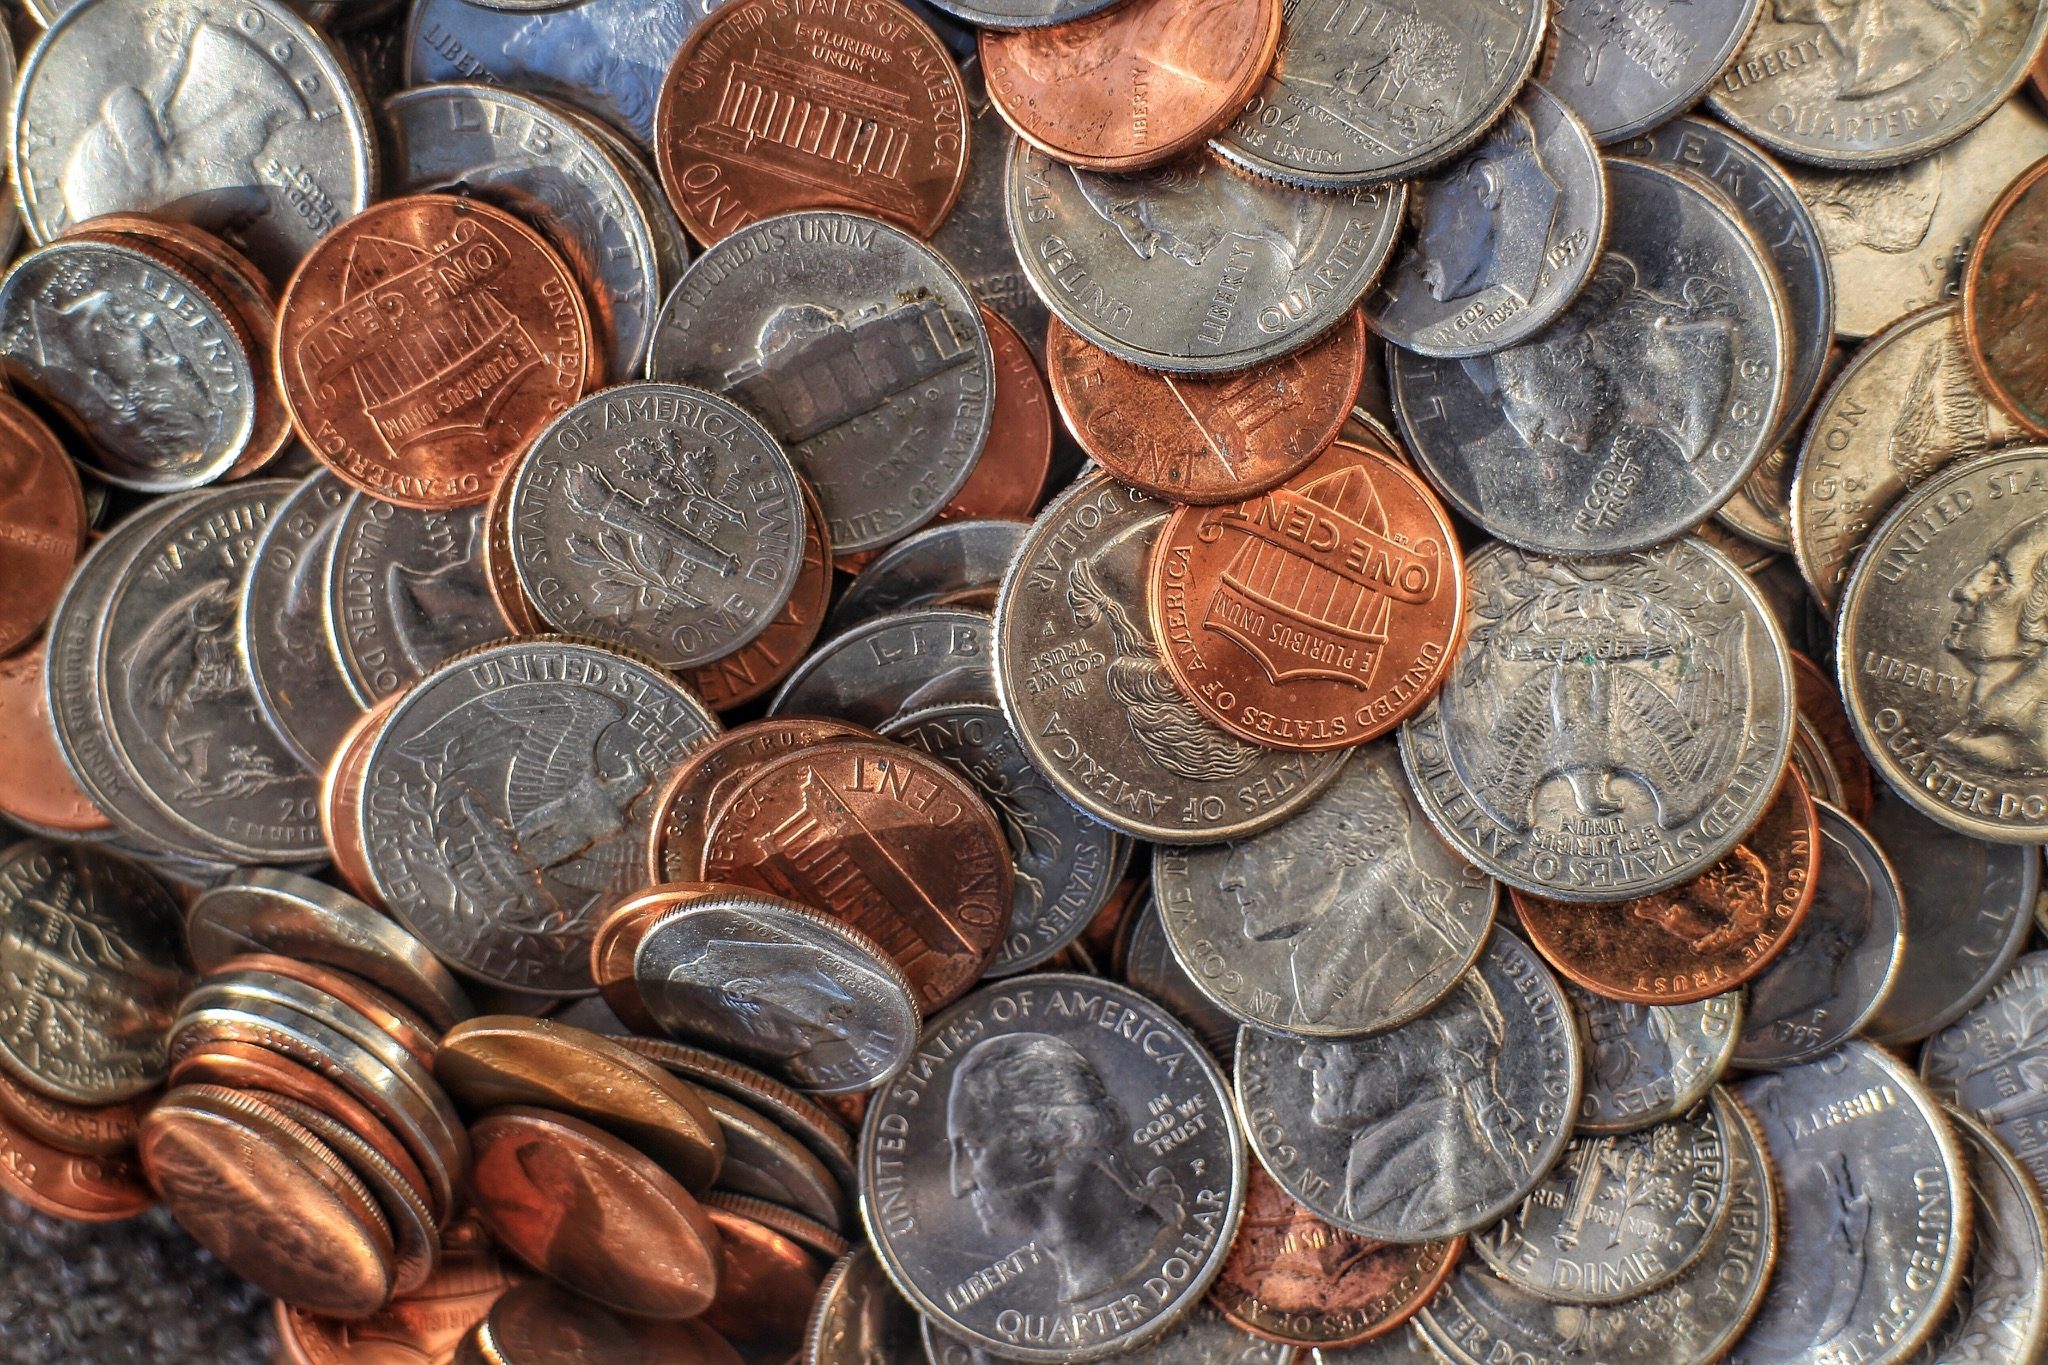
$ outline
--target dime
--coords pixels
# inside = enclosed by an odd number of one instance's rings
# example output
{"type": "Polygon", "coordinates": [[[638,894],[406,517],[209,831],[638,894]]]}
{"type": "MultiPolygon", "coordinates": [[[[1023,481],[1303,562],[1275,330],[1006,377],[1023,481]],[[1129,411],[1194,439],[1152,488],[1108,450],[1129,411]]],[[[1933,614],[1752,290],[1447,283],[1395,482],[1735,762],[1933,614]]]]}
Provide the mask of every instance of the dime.
{"type": "Polygon", "coordinates": [[[1833,765],[1832,758],[1805,715],[1796,717],[1796,727],[1790,761],[1816,799],[1841,808],[1844,800],[1840,778],[1833,765]]]}
{"type": "Polygon", "coordinates": [[[1709,99],[1713,110],[1734,127],[1788,157],[1822,166],[1856,168],[1895,166],[1933,153],[1987,119],[2024,79],[2048,32],[2048,8],[2030,0],[2003,0],[1964,12],[1906,10],[1844,13],[1802,4],[1775,4],[1761,17],[1734,62],[1718,77],[1709,99]]]}
{"type": "Polygon", "coordinates": [[[1972,1196],[1972,1245],[1968,1272],[1957,1285],[1953,1307],[1918,1354],[1911,1358],[1914,1365],[1971,1365],[1975,1362],[2039,1360],[2048,1348],[2048,1215],[2035,1182],[2003,1143],[1974,1118],[1951,1109],[1947,1112],[1968,1163],[1972,1196]]]}
{"type": "Polygon", "coordinates": [[[1292,818],[1262,833],[1223,844],[1154,850],[1153,880],[1159,915],[1179,966],[1215,1005],[1247,1023],[1304,1036],[1349,1037],[1386,1030],[1426,1013],[1451,991],[1478,956],[1493,920],[1497,888],[1491,879],[1447,848],[1419,811],[1404,778],[1394,743],[1364,745],[1337,780],[1292,818]]]}
{"type": "Polygon", "coordinates": [[[717,732],[717,722],[689,692],[655,666],[595,645],[542,637],[484,647],[450,662],[404,694],[372,741],[364,760],[362,826],[369,873],[381,897],[411,930],[452,965],[495,986],[544,994],[591,992],[590,950],[598,904],[631,888],[653,817],[653,796],[686,754],[717,732]]]}
{"type": "Polygon", "coordinates": [[[960,66],[970,120],[970,149],[966,178],[960,197],[931,239],[933,246],[960,271],[984,306],[994,309],[1015,327],[1037,359],[1043,362],[1049,312],[1029,283],[1013,248],[1006,223],[1006,171],[1008,154],[1017,134],[988,97],[975,49],[975,30],[959,29],[967,38],[960,66]]]}
{"type": "Polygon", "coordinates": [[[2038,1182],[2048,1178],[2048,1135],[2044,1135],[2042,1116],[2048,1105],[2038,1079],[2048,1050],[2035,1026],[2048,995],[2048,952],[2033,952],[2018,958],[1989,994],[1958,1020],[1929,1039],[1921,1054],[1920,1073],[1937,1097],[1983,1123],[2016,1154],[2038,1182]]]}
{"type": "Polygon", "coordinates": [[[796,581],[784,606],[753,639],[733,653],[685,672],[684,679],[712,709],[725,712],[762,698],[792,674],[821,631],[834,587],[833,563],[823,510],[808,485],[798,480],[804,507],[801,561],[796,581]]]}
{"type": "Polygon", "coordinates": [[[1188,1027],[1226,1070],[1234,1059],[1239,1021],[1216,1005],[1174,956],[1155,901],[1147,899],[1130,923],[1119,944],[1123,978],[1130,985],[1162,1004],[1188,1027]]]}
{"type": "Polygon", "coordinates": [[[733,0],[695,25],[662,84],[654,131],[655,160],[670,201],[693,236],[710,245],[757,221],[796,210],[841,209],[872,215],[927,238],[943,220],[964,183],[968,145],[965,95],[956,64],[931,29],[894,0],[866,0],[860,5],[795,6],[773,0],[733,0]]]}
{"type": "Polygon", "coordinates": [[[998,585],[1028,527],[1022,521],[975,519],[930,526],[875,554],[835,603],[825,625],[834,637],[874,617],[925,605],[969,605],[959,599],[973,591],[998,585]]]}
{"type": "Polygon", "coordinates": [[[661,309],[648,364],[648,378],[712,390],[754,413],[789,452],[824,507],[835,554],[880,547],[931,519],[966,482],[982,450],[991,420],[994,357],[988,335],[965,280],[935,252],[901,229],[849,213],[814,209],[752,223],[717,243],[693,264],[661,309]],[[887,373],[857,365],[859,383],[839,375],[835,358],[871,352],[895,354],[887,373]]]}
{"type": "Polygon", "coordinates": [[[1852,1040],[1837,1051],[1792,1069],[1749,1079],[1735,1091],[1758,1118],[1783,1188],[1782,1254],[1762,1309],[1728,1359],[1736,1365],[1813,1365],[1847,1359],[1871,1362],[1907,1360],[1938,1323],[1960,1280],[1970,1239],[1968,1168],[1938,1104],[1901,1064],[1870,1043],[1852,1040]]]}
{"type": "Polygon", "coordinates": [[[24,826],[64,837],[111,832],[113,825],[74,779],[66,763],[53,726],[45,678],[46,640],[0,659],[0,815],[24,826]]]}
{"type": "Polygon", "coordinates": [[[1050,477],[1057,422],[1048,388],[1033,353],[1044,343],[1030,344],[1006,318],[984,301],[977,307],[990,336],[995,363],[994,403],[988,440],[968,479],[933,519],[933,524],[982,519],[1027,520],[1042,500],[1050,477]]]}
{"type": "Polygon", "coordinates": [[[24,408],[12,402],[0,405],[0,432],[6,440],[0,476],[0,577],[10,585],[9,600],[0,607],[0,655],[14,651],[40,632],[57,605],[85,544],[89,519],[77,468],[62,445],[24,408]]]}
{"type": "Polygon", "coordinates": [[[867,1365],[871,1362],[900,1362],[911,1365],[922,1352],[919,1337],[921,1319],[889,1281],[871,1247],[863,1244],[836,1264],[822,1283],[806,1333],[806,1349],[801,1365],[867,1365]]]}
{"type": "Polygon", "coordinates": [[[717,1120],[725,1142],[725,1155],[714,1190],[714,1196],[733,1195],[798,1213],[828,1229],[851,1224],[847,1194],[820,1160],[766,1116],[717,1091],[701,1091],[700,1098],[717,1120]]]}
{"type": "Polygon", "coordinates": [[[1466,560],[1469,631],[1444,687],[1402,730],[1403,758],[1423,809],[1455,848],[1501,881],[1545,897],[1598,902],[1646,895],[1696,878],[1730,852],[1763,813],[1785,768],[1791,739],[1792,685],[1784,640],[1750,578],[1694,537],[1630,555],[1571,562],[1541,559],[1500,545],[1485,546],[1466,560]]]}
{"type": "Polygon", "coordinates": [[[2048,447],[2026,447],[1949,467],[1920,484],[1875,528],[1838,608],[1840,672],[1845,705],[1877,772],[1924,815],[1973,837],[1999,842],[2038,843],[2048,838],[2048,703],[2035,672],[2036,586],[2048,552],[2048,517],[2041,516],[2041,490],[2048,490],[2048,447]]]}
{"type": "Polygon", "coordinates": [[[1530,339],[1566,310],[1591,274],[1607,237],[1609,208],[1606,172],[1592,136],[1580,118],[1553,92],[1532,81],[1475,147],[1419,184],[1411,212],[1416,230],[1368,301],[1372,325],[1387,340],[1420,354],[1448,357],[1485,355],[1530,339]]]}
{"type": "Polygon", "coordinates": [[[1730,1063],[1741,1030],[1745,999],[1739,988],[1684,1005],[1647,1005],[1615,1000],[1566,981],[1563,986],[1581,1026],[1586,1072],[1575,1132],[1582,1135],[1627,1132],[1680,1117],[1704,1096],[1730,1063]]]}
{"type": "Polygon", "coordinates": [[[719,735],[689,756],[678,768],[657,799],[646,864],[648,879],[654,883],[686,883],[701,869],[709,821],[733,794],[736,783],[749,777],[757,766],[785,753],[830,739],[871,738],[871,731],[834,721],[799,717],[770,719],[743,725],[719,735]]]}
{"type": "Polygon", "coordinates": [[[1077,481],[1039,516],[1011,568],[996,607],[996,681],[1001,703],[1031,758],[1065,797],[1099,820],[1134,837],[1186,844],[1240,837],[1285,820],[1338,775],[1345,753],[1287,753],[1244,742],[1207,719],[1176,687],[1143,620],[1146,561],[1172,506],[1096,473],[1077,481]]]}
{"type": "Polygon", "coordinates": [[[870,1109],[861,1147],[862,1219],[890,1277],[939,1327],[1009,1358],[1055,1362],[1100,1360],[1159,1335],[1205,1291],[1220,1269],[1243,1207],[1246,1173],[1243,1138],[1223,1076],[1187,1031],[1151,1001],[1111,982],[1064,974],[1037,974],[987,986],[929,1022],[919,1065],[882,1088],[870,1109]]]}
{"type": "Polygon", "coordinates": [[[483,508],[416,511],[359,492],[352,495],[333,532],[327,569],[327,620],[335,653],[358,702],[366,708],[406,688],[456,654],[502,639],[509,633],[489,589],[482,553],[484,537],[483,508]]]}
{"type": "Polygon", "coordinates": [[[1341,323],[1377,277],[1397,237],[1408,195],[1400,183],[1371,184],[1325,195],[1234,172],[1208,151],[1139,174],[1110,176],[1066,166],[1019,139],[1008,157],[1006,194],[1010,233],[1028,279],[1050,309],[1078,334],[1122,359],[1151,369],[1207,374],[1244,369],[1299,349],[1341,323]]]}
{"type": "Polygon", "coordinates": [[[1451,1236],[1492,1224],[1532,1191],[1565,1150],[1581,1089],[1580,1045],[1566,999],[1539,959],[1513,934],[1497,928],[1476,964],[1432,1011],[1400,1027],[1368,1037],[1342,1040],[1298,1038],[1247,1026],[1240,1034],[1235,1065],[1238,1096],[1254,1152],[1283,1189],[1318,1215],[1355,1233],[1380,1240],[1414,1242],[1451,1236]]]}
{"type": "Polygon", "coordinates": [[[1150,555],[1146,602],[1151,630],[1177,688],[1210,720],[1252,743],[1287,749],[1314,750],[1355,747],[1391,730],[1435,692],[1463,639],[1463,561],[1449,515],[1427,485],[1401,461],[1340,440],[1277,488],[1230,506],[1178,509],[1159,533],[1150,555]]]}
{"type": "Polygon", "coordinates": [[[866,727],[877,726],[903,711],[933,703],[935,693],[965,690],[992,694],[991,619],[985,612],[955,608],[921,607],[885,614],[826,641],[803,660],[777,692],[768,710],[775,716],[828,716],[866,727]]]}
{"type": "Polygon", "coordinates": [[[140,1215],[157,1201],[134,1155],[79,1155],[51,1146],[5,1119],[0,1119],[0,1192],[48,1216],[74,1222],[117,1221],[140,1215]]]}
{"type": "Polygon", "coordinates": [[[1551,17],[1549,40],[1538,78],[1581,119],[1601,144],[1619,142],[1659,127],[1697,103],[1741,49],[1764,7],[1761,0],[1717,0],[1713,4],[1665,3],[1646,8],[1613,0],[1561,0],[1551,17]]]}
{"type": "Polygon", "coordinates": [[[484,502],[514,456],[548,420],[598,384],[604,363],[581,287],[548,241],[514,216],[477,200],[422,194],[382,201],[321,241],[294,273],[279,301],[276,371],[295,428],[324,464],[352,486],[398,505],[434,511],[484,502]]]}
{"type": "Polygon", "coordinates": [[[1241,166],[1282,180],[1332,189],[1411,176],[1450,158],[1483,135],[1525,82],[1541,49],[1548,6],[1528,0],[1453,0],[1426,7],[1401,0],[1303,0],[1289,7],[1273,73],[1232,125],[1211,144],[1241,166]]]}
{"type": "Polygon", "coordinates": [[[1408,449],[1458,510],[1509,543],[1571,557],[1605,553],[1665,542],[1701,521],[1750,475],[1777,431],[1792,352],[1783,292],[1762,246],[1711,186],[1659,165],[1616,158],[1606,162],[1611,210],[1606,250],[1571,306],[1536,337],[1501,352],[1458,364],[1395,351],[1390,358],[1390,387],[1408,449]]]}
{"type": "Polygon", "coordinates": [[[468,1217],[444,1230],[440,1264],[426,1283],[366,1318],[343,1322],[278,1302],[275,1315],[280,1348],[292,1365],[363,1365],[384,1350],[394,1362],[451,1364],[456,1347],[519,1276],[501,1261],[480,1224],[468,1217]]]}
{"type": "Polygon", "coordinates": [[[238,603],[237,642],[262,719],[309,772],[322,773],[348,728],[363,712],[336,651],[331,649],[327,601],[328,575],[333,536],[351,496],[345,484],[324,470],[307,477],[276,509],[252,553],[238,603]]]}
{"type": "Polygon", "coordinates": [[[1995,400],[2035,435],[2048,435],[2048,370],[2030,339],[2031,309],[2039,272],[2044,216],[2048,216],[2048,195],[2041,186],[2048,169],[2037,164],[2015,180],[1987,214],[1973,243],[1963,275],[1961,313],[1967,352],[1977,376],[1995,400]]]}

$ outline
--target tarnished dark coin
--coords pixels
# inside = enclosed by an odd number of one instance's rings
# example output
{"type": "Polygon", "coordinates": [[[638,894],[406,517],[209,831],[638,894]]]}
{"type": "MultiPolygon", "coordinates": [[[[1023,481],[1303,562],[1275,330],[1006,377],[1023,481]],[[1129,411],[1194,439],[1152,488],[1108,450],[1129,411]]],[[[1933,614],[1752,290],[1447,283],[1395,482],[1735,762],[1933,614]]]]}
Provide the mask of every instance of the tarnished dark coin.
{"type": "Polygon", "coordinates": [[[1644,8],[1610,0],[1561,0],[1554,10],[1539,79],[1581,118],[1599,143],[1618,142],[1659,127],[1700,100],[1743,45],[1764,6],[1761,0],[1721,0],[1712,4],[1666,3],[1644,8]]]}
{"type": "Polygon", "coordinates": [[[919,1315],[890,1283],[871,1247],[864,1244],[835,1264],[822,1283],[806,1334],[806,1349],[801,1365],[861,1365],[885,1361],[914,1365],[922,1353],[919,1315]]]}
{"type": "Polygon", "coordinates": [[[1919,1353],[1911,1357],[1912,1365],[1988,1365],[1994,1361],[2037,1361],[2048,1351],[2048,1215],[2035,1182],[2002,1141],[1971,1116],[1950,1109],[1947,1113],[1968,1164],[1972,1197],[1972,1245],[1968,1270],[1956,1289],[1953,1306],[1919,1353]]]}
{"type": "Polygon", "coordinates": [[[322,469],[309,477],[277,507],[252,553],[238,603],[237,640],[252,691],[264,720],[309,771],[322,772],[349,727],[363,711],[331,642],[327,585],[333,536],[351,496],[347,486],[322,469]]]}
{"type": "Polygon", "coordinates": [[[958,598],[976,589],[994,589],[1007,569],[1028,526],[1023,522],[977,518],[925,528],[887,548],[864,566],[833,607],[824,627],[834,637],[874,617],[926,605],[965,605],[958,598]]]}
{"type": "Polygon", "coordinates": [[[2038,1079],[2048,1065],[2048,1047],[2037,1028],[2048,999],[2048,951],[2021,955],[1986,997],[1954,1023],[1929,1038],[1921,1053],[1920,1074],[1938,1098],[1984,1123],[2025,1164],[2038,1183],[2048,1179],[2048,1096],[2038,1079]]]}
{"type": "Polygon", "coordinates": [[[1228,1072],[1234,1059],[1240,1021],[1217,1006],[1180,964],[1172,951],[1156,903],[1149,898],[1133,915],[1117,949],[1126,983],[1162,1004],[1186,1025],[1208,1049],[1212,1057],[1228,1072]]]}
{"type": "Polygon", "coordinates": [[[991,644],[992,620],[986,612],[955,607],[925,606],[879,616],[823,642],[790,674],[770,704],[771,715],[797,717],[831,717],[872,729],[899,714],[967,694],[985,699],[995,695],[991,644]]]}
{"type": "Polygon", "coordinates": [[[1581,1025],[1587,1068],[1576,1127],[1578,1134],[1625,1132],[1679,1117],[1705,1095],[1728,1066],[1739,1037],[1744,1009],[1744,994],[1739,988],[1684,1005],[1646,1005],[1612,999],[1567,981],[1563,986],[1581,1025]]]}
{"type": "Polygon", "coordinates": [[[1569,1005],[1539,958],[1513,934],[1497,928],[1475,966],[1431,1012],[1387,1032],[1356,1039],[1305,1039],[1247,1027],[1240,1035],[1234,1068],[1249,1138],[1262,1164],[1289,1194],[1332,1223],[1371,1238],[1409,1242],[1450,1236],[1492,1224],[1535,1188],[1566,1148],[1581,1089],[1581,1049],[1569,1005]]]}

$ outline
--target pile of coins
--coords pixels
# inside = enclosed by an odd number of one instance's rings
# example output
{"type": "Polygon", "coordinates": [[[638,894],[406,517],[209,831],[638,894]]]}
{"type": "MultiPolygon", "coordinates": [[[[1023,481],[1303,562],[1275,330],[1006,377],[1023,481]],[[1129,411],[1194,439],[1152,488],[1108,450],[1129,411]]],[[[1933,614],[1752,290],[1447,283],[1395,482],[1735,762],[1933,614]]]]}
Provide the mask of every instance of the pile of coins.
{"type": "Polygon", "coordinates": [[[2048,214],[2048,4],[2029,0],[434,0],[29,1],[12,20],[0,414],[0,1192],[50,1217],[112,1223],[161,1205],[206,1253],[273,1299],[277,1361],[671,1365],[1253,1365],[1790,1365],[2048,1362],[2048,951],[2032,951],[2048,828],[2048,214]]]}

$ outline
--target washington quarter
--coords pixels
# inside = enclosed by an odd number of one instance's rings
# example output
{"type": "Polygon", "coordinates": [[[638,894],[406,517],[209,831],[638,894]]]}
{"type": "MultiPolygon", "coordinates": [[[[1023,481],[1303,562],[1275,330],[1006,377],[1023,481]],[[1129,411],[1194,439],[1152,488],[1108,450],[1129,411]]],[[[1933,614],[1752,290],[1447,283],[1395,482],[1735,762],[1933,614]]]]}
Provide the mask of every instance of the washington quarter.
{"type": "Polygon", "coordinates": [[[1738,989],[1681,1006],[1647,1005],[1610,999],[1566,981],[1562,983],[1580,1024],[1586,1056],[1586,1072],[1576,1130],[1579,1134],[1625,1132],[1679,1117],[1704,1096],[1727,1068],[1739,1037],[1744,1010],[1744,993],[1738,989]]]}
{"type": "Polygon", "coordinates": [[[1968,1271],[1957,1287],[1953,1306],[1921,1351],[1912,1358],[1912,1365],[1992,1365],[1996,1362],[2035,1362],[2048,1353],[2048,1215],[2035,1182],[2003,1142],[1972,1117],[1952,1110],[1947,1112],[1968,1163],[1972,1196],[1972,1246],[1968,1271]]]}
{"type": "Polygon", "coordinates": [[[323,772],[346,731],[363,712],[330,642],[325,583],[332,537],[351,496],[347,486],[323,470],[308,477],[278,507],[254,551],[240,596],[237,627],[238,645],[263,719],[309,772],[323,772]]]}
{"type": "Polygon", "coordinates": [[[873,728],[903,713],[954,699],[993,699],[992,620],[986,613],[957,608],[922,607],[881,615],[825,642],[805,658],[779,690],[769,708],[772,715],[830,717],[873,728]]]}
{"type": "Polygon", "coordinates": [[[1955,1022],[1929,1039],[1921,1054],[1920,1073],[1938,1097],[1982,1122],[2013,1151],[2038,1182],[2048,1179],[2048,1090],[2038,1079],[2048,1067],[2048,1043],[2035,1027],[2048,1003],[2048,951],[2021,955],[1986,997],[1955,1022]]]}
{"type": "MultiPolygon", "coordinates": [[[[1230,1322],[1220,1311],[1206,1301],[1193,1306],[1170,1330],[1150,1343],[1119,1352],[1111,1358],[1118,1365],[1307,1365],[1307,1359],[1295,1347],[1263,1339],[1230,1322]]],[[[950,1334],[927,1318],[921,1324],[927,1365],[1011,1365],[1017,1358],[998,1354],[950,1334]]]]}
{"type": "Polygon", "coordinates": [[[1621,141],[1659,127],[1694,105],[1722,73],[1750,33],[1763,7],[1762,0],[1715,0],[1699,5],[1690,0],[1656,0],[1646,5],[1623,0],[1560,0],[1551,16],[1549,41],[1539,78],[1585,122],[1595,139],[1604,144],[1621,141]]]}

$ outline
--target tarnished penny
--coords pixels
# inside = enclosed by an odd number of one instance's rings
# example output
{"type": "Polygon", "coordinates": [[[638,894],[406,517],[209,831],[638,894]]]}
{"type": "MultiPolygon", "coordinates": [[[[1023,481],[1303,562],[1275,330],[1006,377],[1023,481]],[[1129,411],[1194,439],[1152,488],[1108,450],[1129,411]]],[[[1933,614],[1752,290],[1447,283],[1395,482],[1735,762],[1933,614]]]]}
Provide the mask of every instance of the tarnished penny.
{"type": "Polygon", "coordinates": [[[760,1359],[776,1359],[799,1346],[829,1258],[819,1258],[791,1238],[765,1224],[726,1209],[711,1207],[705,1212],[717,1230],[722,1248],[718,1297],[704,1317],[705,1323],[760,1359]]]}
{"type": "Polygon", "coordinates": [[[1425,702],[1442,680],[1461,642],[1464,613],[1462,559],[1449,514],[1426,483],[1404,464],[1365,448],[1338,442],[1276,489],[1234,505],[1178,509],[1161,530],[1151,552],[1147,602],[1154,636],[1174,681],[1193,704],[1224,729],[1255,743],[1283,749],[1317,750],[1353,747],[1389,731],[1425,702]]]}
{"type": "Polygon", "coordinates": [[[798,209],[841,208],[880,217],[927,238],[943,222],[966,178],[968,120],[965,93],[956,64],[928,25],[894,0],[865,0],[859,5],[794,5],[782,0],[745,0],[719,8],[696,27],[669,69],[655,117],[655,160],[670,201],[692,236],[712,244],[755,220],[798,209]]]}
{"type": "Polygon", "coordinates": [[[2038,436],[2048,435],[2048,347],[2038,334],[2044,275],[2048,270],[2048,162],[2044,160],[2017,178],[1988,212],[1972,246],[1963,277],[1961,314],[1966,347],[1977,374],[1997,401],[2038,436]]]}
{"type": "Polygon", "coordinates": [[[0,398],[0,582],[9,586],[0,597],[0,656],[12,651],[39,633],[58,600],[83,549],[87,522],[83,492],[76,466],[49,430],[17,400],[0,398]]]}
{"type": "MultiPolygon", "coordinates": [[[[39,642],[0,661],[0,815],[33,828],[64,834],[94,834],[111,830],[111,822],[79,785],[65,761],[52,724],[44,675],[45,642],[39,642]]],[[[14,583],[0,568],[0,582],[14,583]]],[[[4,545],[7,531],[0,527],[0,545],[4,545]]]]}
{"type": "Polygon", "coordinates": [[[772,717],[742,725],[715,738],[683,761],[657,798],[646,860],[647,881],[656,884],[694,882],[701,869],[711,816],[725,805],[740,782],[749,778],[758,767],[785,754],[830,740],[873,738],[872,731],[823,717],[772,717]]]}
{"type": "Polygon", "coordinates": [[[1752,979],[1786,949],[1812,902],[1821,848],[1817,811],[1796,771],[1788,770],[1760,821],[1736,848],[1701,876],[1678,887],[1616,904],[1558,902],[1515,889],[1512,898],[1531,942],[1561,974],[1599,995],[1646,1005],[1675,1005],[1718,995],[1752,979]]]}
{"type": "Polygon", "coordinates": [[[117,1221],[143,1213],[156,1202],[156,1196],[144,1181],[142,1170],[132,1155],[77,1155],[52,1146],[5,1119],[0,1119],[0,1191],[49,1216],[72,1221],[93,1222],[117,1221]]]}
{"type": "Polygon", "coordinates": [[[320,241],[295,272],[279,300],[276,374],[296,430],[323,463],[354,487],[401,506],[432,510],[482,503],[527,440],[601,380],[604,367],[589,311],[576,278],[545,238],[510,214],[475,200],[443,195],[417,195],[385,201],[348,220],[320,241]]]}
{"type": "Polygon", "coordinates": [[[1053,396],[1070,431],[1087,452],[1123,482],[1182,503],[1207,504],[1237,501],[1282,483],[1338,437],[1369,363],[1364,314],[1354,310],[1346,320],[1312,345],[1247,370],[1218,375],[1176,375],[1142,368],[1101,349],[1055,318],[1048,326],[1046,364],[1053,396]]]}
{"type": "Polygon", "coordinates": [[[991,427],[983,451],[966,481],[927,526],[973,519],[1024,519],[1035,511],[1051,471],[1054,429],[1053,408],[1047,384],[1029,347],[1015,327],[984,302],[979,309],[990,338],[995,362],[991,427]]]}
{"type": "Polygon", "coordinates": [[[1005,32],[985,28],[979,37],[979,55],[989,97],[1021,136],[1057,159],[1096,171],[1123,172],[1160,164],[1197,147],[1235,118],[1271,69],[1281,34],[1282,6],[1278,0],[1129,0],[1101,14],[1057,26],[1005,32]]]}
{"type": "Polygon", "coordinates": [[[520,1276],[502,1261],[479,1223],[467,1217],[444,1231],[440,1263],[428,1281],[369,1317],[355,1320],[332,1319],[278,1302],[275,1315],[280,1348],[291,1365],[451,1365],[460,1342],[520,1276]]]}
{"type": "Polygon", "coordinates": [[[377,889],[367,860],[362,823],[365,763],[389,716],[406,694],[399,691],[359,717],[344,734],[322,774],[318,813],[323,842],[335,869],[348,888],[369,905],[383,910],[386,903],[377,889]]]}

